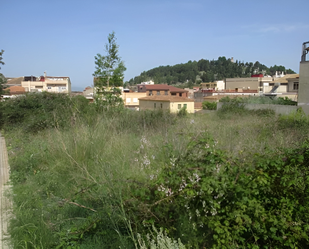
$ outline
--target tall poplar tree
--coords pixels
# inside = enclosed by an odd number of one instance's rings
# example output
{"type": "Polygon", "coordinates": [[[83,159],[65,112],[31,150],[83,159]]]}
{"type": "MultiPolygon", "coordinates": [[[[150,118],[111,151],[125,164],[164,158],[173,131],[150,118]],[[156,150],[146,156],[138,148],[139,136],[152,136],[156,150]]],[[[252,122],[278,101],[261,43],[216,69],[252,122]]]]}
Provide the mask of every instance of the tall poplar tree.
{"type": "Polygon", "coordinates": [[[95,71],[92,75],[95,77],[94,82],[94,86],[96,90],[96,100],[100,107],[120,107],[122,104],[122,99],[118,96],[122,93],[118,87],[123,86],[123,82],[124,72],[126,69],[124,63],[119,55],[119,47],[116,43],[115,31],[108,35],[108,42],[105,46],[105,56],[98,53],[95,57],[95,71]]]}
{"type": "Polygon", "coordinates": [[[123,78],[125,69],[124,63],[118,53],[119,51],[119,47],[116,43],[115,31],[108,35],[108,42],[105,46],[105,56],[98,53],[95,57],[95,71],[93,75],[95,78],[95,87],[102,88],[116,87],[123,86],[123,78]]]}

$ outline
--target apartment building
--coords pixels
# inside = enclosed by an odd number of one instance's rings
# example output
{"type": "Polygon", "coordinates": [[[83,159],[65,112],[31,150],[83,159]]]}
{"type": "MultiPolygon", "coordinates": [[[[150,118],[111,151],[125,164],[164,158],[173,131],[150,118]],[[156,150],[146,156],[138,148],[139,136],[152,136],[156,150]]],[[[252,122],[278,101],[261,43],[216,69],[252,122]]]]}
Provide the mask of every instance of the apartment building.
{"type": "Polygon", "coordinates": [[[69,77],[65,76],[47,76],[45,72],[43,76],[38,77],[32,76],[25,76],[21,82],[21,86],[24,87],[26,92],[40,92],[44,91],[56,93],[71,93],[71,82],[69,77]]]}

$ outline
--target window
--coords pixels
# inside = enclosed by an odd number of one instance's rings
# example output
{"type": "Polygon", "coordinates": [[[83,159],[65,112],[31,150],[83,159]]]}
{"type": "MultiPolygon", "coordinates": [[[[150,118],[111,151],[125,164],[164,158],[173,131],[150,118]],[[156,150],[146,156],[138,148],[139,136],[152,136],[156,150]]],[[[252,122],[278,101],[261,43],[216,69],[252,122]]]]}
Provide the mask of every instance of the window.
{"type": "Polygon", "coordinates": [[[178,109],[181,109],[181,104],[178,104],[178,109]]]}
{"type": "Polygon", "coordinates": [[[131,101],[131,98],[127,98],[126,101],[128,103],[132,102],[131,101]]]}
{"type": "Polygon", "coordinates": [[[162,109],[163,108],[163,104],[161,102],[160,104],[160,108],[162,109]]]}
{"type": "Polygon", "coordinates": [[[136,103],[138,102],[138,99],[137,98],[133,98],[133,102],[136,103]]]}
{"type": "Polygon", "coordinates": [[[149,90],[149,96],[152,96],[153,95],[152,90],[149,90]]]}
{"type": "Polygon", "coordinates": [[[298,90],[299,88],[299,83],[298,82],[294,82],[293,86],[293,90],[298,90]]]}
{"type": "Polygon", "coordinates": [[[46,88],[50,89],[53,87],[49,86],[46,88]]]}
{"type": "Polygon", "coordinates": [[[182,97],[182,93],[179,93],[179,96],[182,97]]]}
{"type": "Polygon", "coordinates": [[[160,91],[157,91],[157,95],[160,95],[160,91]]]}
{"type": "Polygon", "coordinates": [[[184,104],[184,108],[187,109],[187,104],[184,104]]]}
{"type": "Polygon", "coordinates": [[[156,108],[156,103],[154,103],[154,108],[156,108]]]}
{"type": "Polygon", "coordinates": [[[165,95],[168,95],[168,91],[166,89],[165,91],[165,95]]]}

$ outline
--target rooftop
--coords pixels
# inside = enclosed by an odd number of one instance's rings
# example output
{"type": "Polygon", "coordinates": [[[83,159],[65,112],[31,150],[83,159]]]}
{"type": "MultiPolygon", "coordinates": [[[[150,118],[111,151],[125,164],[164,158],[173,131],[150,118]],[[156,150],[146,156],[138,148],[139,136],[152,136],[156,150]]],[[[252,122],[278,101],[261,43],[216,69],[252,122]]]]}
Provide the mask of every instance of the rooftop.
{"type": "Polygon", "coordinates": [[[174,96],[167,96],[157,95],[155,96],[150,96],[139,98],[139,100],[151,101],[155,101],[172,102],[194,102],[194,100],[192,99],[182,97],[174,96]]]}
{"type": "Polygon", "coordinates": [[[9,86],[18,85],[20,86],[22,81],[23,81],[24,77],[20,77],[16,78],[13,78],[9,80],[7,80],[7,83],[5,85],[9,86]]]}
{"type": "Polygon", "coordinates": [[[274,80],[269,83],[288,83],[288,79],[297,79],[299,78],[299,74],[286,74],[286,75],[280,78],[274,78],[274,80]]]}

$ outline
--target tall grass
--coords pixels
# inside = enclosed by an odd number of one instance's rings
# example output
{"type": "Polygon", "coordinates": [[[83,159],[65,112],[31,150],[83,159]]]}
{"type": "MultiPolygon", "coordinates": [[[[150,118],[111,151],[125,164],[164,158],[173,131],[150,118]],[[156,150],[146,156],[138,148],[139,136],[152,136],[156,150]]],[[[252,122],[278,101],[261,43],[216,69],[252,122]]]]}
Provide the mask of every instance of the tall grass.
{"type": "MultiPolygon", "coordinates": [[[[276,116],[266,117],[251,115],[219,116],[215,113],[179,117],[165,112],[136,112],[124,110],[116,113],[89,113],[74,116],[74,123],[69,118],[68,125],[62,128],[57,125],[53,128],[43,129],[38,133],[25,133],[23,127],[6,130],[9,147],[11,171],[11,177],[13,184],[14,215],[10,227],[13,248],[138,248],[136,217],[126,209],[130,204],[130,193],[132,184],[139,186],[135,191],[142,191],[149,181],[158,175],[162,168],[186,153],[188,149],[188,144],[206,130],[217,142],[218,149],[225,151],[232,157],[241,155],[240,159],[250,162],[252,153],[267,154],[266,148],[272,149],[297,147],[299,143],[306,139],[305,132],[307,128],[291,127],[282,130],[276,116]]],[[[145,227],[145,235],[149,231],[145,227]]]]}

